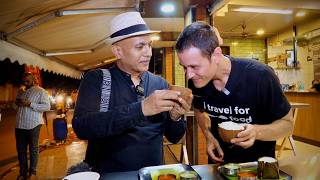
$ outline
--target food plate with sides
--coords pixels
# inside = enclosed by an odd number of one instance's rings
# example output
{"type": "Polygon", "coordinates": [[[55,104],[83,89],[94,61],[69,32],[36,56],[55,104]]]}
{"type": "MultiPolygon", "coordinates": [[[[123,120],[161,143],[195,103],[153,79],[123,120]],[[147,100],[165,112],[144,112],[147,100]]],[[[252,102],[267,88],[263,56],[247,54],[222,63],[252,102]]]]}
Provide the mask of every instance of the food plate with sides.
{"type": "Polygon", "coordinates": [[[183,164],[169,164],[171,165],[152,166],[143,168],[139,170],[139,179],[142,180],[201,180],[200,176],[191,166],[183,164]]]}

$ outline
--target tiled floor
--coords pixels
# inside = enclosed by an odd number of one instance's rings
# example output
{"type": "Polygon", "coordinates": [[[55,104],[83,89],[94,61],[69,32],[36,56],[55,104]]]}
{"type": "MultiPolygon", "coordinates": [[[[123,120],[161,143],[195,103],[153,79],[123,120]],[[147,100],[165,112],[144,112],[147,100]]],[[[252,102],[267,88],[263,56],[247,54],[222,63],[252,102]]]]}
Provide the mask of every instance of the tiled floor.
{"type": "MultiPolygon", "coordinates": [[[[53,146],[44,150],[40,153],[40,157],[38,165],[38,179],[45,180],[60,179],[65,176],[67,169],[71,166],[83,160],[86,147],[86,143],[83,141],[76,140],[66,145],[53,146]]],[[[298,152],[297,156],[294,156],[291,150],[285,149],[282,154],[279,160],[280,168],[287,173],[293,176],[293,179],[310,180],[315,180],[320,179],[320,147],[318,147],[296,141],[297,150],[298,152]]],[[[3,156],[11,157],[16,151],[11,149],[15,147],[14,141],[11,136],[14,131],[10,130],[4,130],[3,123],[2,121],[0,124],[0,143],[1,147],[0,168],[0,179],[8,180],[12,180],[17,177],[19,169],[15,160],[14,157],[10,159],[3,156]],[[4,142],[3,136],[12,140],[6,145],[4,142]],[[10,134],[9,135],[2,134],[5,132],[10,134]]],[[[165,149],[165,162],[168,164],[177,163],[177,161],[173,158],[171,153],[169,153],[167,146],[165,149]]],[[[176,157],[180,157],[180,145],[170,146],[176,157]]],[[[12,124],[11,122],[6,124],[12,124]]]]}

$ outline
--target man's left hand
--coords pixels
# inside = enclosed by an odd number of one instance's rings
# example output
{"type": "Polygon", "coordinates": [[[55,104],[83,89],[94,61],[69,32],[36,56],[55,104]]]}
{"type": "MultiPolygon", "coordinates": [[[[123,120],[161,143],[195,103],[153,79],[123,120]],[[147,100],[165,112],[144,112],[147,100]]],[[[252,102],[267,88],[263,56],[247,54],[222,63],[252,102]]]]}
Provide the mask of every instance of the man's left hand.
{"type": "Polygon", "coordinates": [[[23,100],[20,102],[22,106],[26,107],[30,107],[31,103],[31,102],[27,100],[23,100]]]}
{"type": "Polygon", "coordinates": [[[237,138],[235,138],[231,139],[231,143],[235,144],[236,145],[240,146],[244,148],[248,148],[252,146],[254,144],[256,137],[256,132],[254,126],[250,124],[246,124],[244,127],[245,127],[245,130],[244,130],[239,133],[238,132],[237,138]]]}
{"type": "Polygon", "coordinates": [[[171,119],[175,121],[176,120],[177,120],[188,111],[190,110],[193,97],[188,98],[188,101],[186,101],[182,98],[181,97],[177,100],[179,100],[179,103],[175,103],[173,109],[169,112],[170,114],[171,119]]]}

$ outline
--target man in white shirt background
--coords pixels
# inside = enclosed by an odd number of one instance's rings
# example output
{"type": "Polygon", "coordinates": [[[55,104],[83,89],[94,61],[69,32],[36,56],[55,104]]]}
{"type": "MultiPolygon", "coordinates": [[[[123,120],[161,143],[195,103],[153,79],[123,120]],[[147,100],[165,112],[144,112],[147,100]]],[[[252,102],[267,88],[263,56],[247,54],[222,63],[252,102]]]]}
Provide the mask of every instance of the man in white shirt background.
{"type": "Polygon", "coordinates": [[[16,147],[17,149],[20,168],[20,174],[16,179],[21,180],[26,179],[29,174],[29,179],[36,179],[36,171],[39,153],[39,139],[40,129],[43,123],[42,115],[44,111],[48,111],[50,108],[50,104],[48,95],[44,89],[40,87],[35,85],[35,80],[34,76],[30,73],[24,73],[22,80],[22,86],[19,90],[15,102],[18,107],[16,118],[16,127],[15,131],[16,141],[16,147]],[[30,161],[30,166],[28,169],[27,150],[29,145],[30,161]]]}

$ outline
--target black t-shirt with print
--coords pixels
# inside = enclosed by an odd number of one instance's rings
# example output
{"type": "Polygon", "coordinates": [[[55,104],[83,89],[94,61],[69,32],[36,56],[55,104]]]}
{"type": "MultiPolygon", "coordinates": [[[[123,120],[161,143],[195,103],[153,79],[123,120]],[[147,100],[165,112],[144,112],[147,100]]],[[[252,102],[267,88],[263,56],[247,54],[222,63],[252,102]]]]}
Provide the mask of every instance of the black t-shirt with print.
{"type": "MultiPolygon", "coordinates": [[[[259,157],[266,156],[275,157],[275,141],[262,141],[256,140],[252,147],[245,149],[239,146],[231,146],[231,144],[225,143],[222,141],[218,134],[217,128],[219,123],[226,121],[232,121],[238,123],[263,124],[269,124],[276,120],[285,116],[290,111],[290,105],[283,93],[278,79],[272,69],[265,65],[254,60],[242,59],[236,59],[231,57],[227,57],[231,60],[231,70],[229,78],[224,91],[218,91],[211,82],[202,88],[195,88],[191,79],[189,82],[189,86],[192,90],[194,95],[194,107],[209,114],[211,121],[211,130],[213,134],[218,140],[224,152],[224,158],[225,162],[245,162],[256,161],[259,157]]],[[[210,158],[209,159],[209,163],[211,163],[210,158]]]]}

